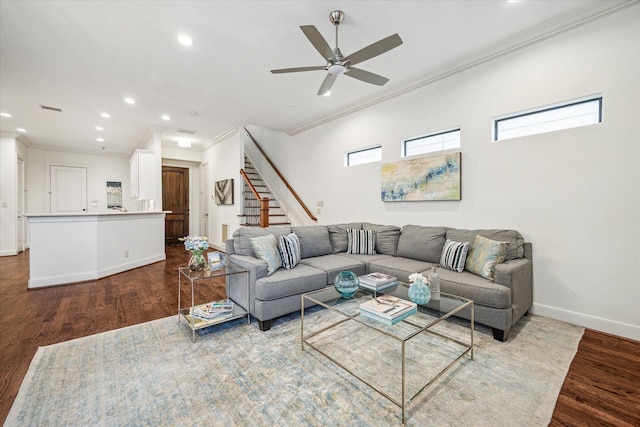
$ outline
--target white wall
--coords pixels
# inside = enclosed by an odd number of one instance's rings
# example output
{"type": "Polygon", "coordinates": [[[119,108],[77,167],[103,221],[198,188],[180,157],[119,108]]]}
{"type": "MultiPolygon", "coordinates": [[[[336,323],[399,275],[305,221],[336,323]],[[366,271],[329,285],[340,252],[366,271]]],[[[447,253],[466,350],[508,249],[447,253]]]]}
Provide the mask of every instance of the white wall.
{"type": "Polygon", "coordinates": [[[203,161],[208,163],[209,175],[210,194],[214,195],[213,182],[234,178],[234,205],[216,205],[212,197],[208,199],[209,225],[209,241],[212,247],[223,250],[225,243],[222,238],[222,224],[228,224],[228,238],[239,227],[240,221],[238,216],[242,211],[242,182],[239,171],[243,164],[244,132],[241,128],[238,131],[221,140],[203,153],[203,161]]]}
{"type": "Polygon", "coordinates": [[[16,233],[17,219],[17,165],[16,161],[17,157],[17,143],[14,136],[0,136],[0,256],[13,255],[17,255],[17,237],[16,233]]]}
{"type": "MultiPolygon", "coordinates": [[[[519,230],[534,248],[534,312],[623,336],[640,339],[640,290],[637,267],[640,256],[640,61],[640,6],[635,6],[539,43],[292,137],[286,157],[288,174],[304,200],[325,201],[320,221],[325,224],[362,220],[379,223],[437,225],[467,228],[511,228],[519,230]],[[454,202],[383,203],[380,199],[380,163],[344,168],[343,157],[345,151],[381,143],[384,163],[400,160],[400,139],[460,125],[462,132],[462,201],[454,202]],[[601,124],[499,142],[491,142],[491,119],[495,116],[598,93],[604,93],[604,118],[601,124]]],[[[280,168],[282,159],[274,158],[280,168]]]]}
{"type": "Polygon", "coordinates": [[[97,155],[83,154],[59,151],[51,151],[38,148],[27,148],[28,159],[25,163],[27,178],[27,199],[28,213],[50,213],[50,199],[49,195],[50,183],[50,165],[57,165],[87,167],[87,201],[89,213],[102,212],[107,212],[107,198],[106,181],[118,181],[122,182],[123,204],[128,211],[139,211],[138,203],[130,198],[130,174],[129,159],[125,157],[115,156],[104,154],[97,155]]]}

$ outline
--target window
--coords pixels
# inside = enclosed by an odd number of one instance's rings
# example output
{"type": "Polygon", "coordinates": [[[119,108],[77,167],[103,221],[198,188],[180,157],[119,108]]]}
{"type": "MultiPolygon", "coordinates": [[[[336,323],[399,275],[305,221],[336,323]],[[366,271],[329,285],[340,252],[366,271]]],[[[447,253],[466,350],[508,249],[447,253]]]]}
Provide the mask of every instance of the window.
{"type": "Polygon", "coordinates": [[[405,139],[402,142],[402,151],[401,156],[404,157],[452,149],[459,148],[460,146],[460,137],[461,133],[459,128],[457,128],[405,139]]]}
{"type": "Polygon", "coordinates": [[[382,151],[381,146],[375,146],[345,153],[345,166],[352,166],[369,163],[376,162],[380,162],[381,160],[382,151]]]}
{"type": "Polygon", "coordinates": [[[494,141],[501,140],[542,133],[600,123],[602,119],[602,96],[570,101],[565,103],[544,107],[536,110],[500,117],[494,119],[494,141]]]}

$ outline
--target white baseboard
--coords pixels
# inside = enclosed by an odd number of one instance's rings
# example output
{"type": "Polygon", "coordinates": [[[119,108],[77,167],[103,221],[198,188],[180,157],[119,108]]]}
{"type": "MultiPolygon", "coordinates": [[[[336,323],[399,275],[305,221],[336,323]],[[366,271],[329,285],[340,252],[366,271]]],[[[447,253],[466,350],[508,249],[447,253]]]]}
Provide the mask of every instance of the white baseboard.
{"type": "Polygon", "coordinates": [[[615,335],[640,341],[640,326],[619,322],[612,320],[597,317],[585,314],[566,310],[555,307],[534,303],[531,312],[534,314],[555,319],[576,325],[595,330],[615,335]]]}
{"type": "Polygon", "coordinates": [[[1,251],[0,252],[0,256],[14,256],[18,254],[18,251],[16,250],[3,250],[1,251]]]}

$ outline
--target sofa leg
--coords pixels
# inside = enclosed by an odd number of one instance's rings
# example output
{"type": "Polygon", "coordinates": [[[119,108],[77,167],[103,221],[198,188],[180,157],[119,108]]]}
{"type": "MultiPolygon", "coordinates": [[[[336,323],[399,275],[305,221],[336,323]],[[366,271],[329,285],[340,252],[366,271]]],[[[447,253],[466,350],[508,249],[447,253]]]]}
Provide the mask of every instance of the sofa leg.
{"type": "Polygon", "coordinates": [[[496,328],[491,328],[492,330],[493,335],[494,339],[499,341],[504,342],[506,341],[508,337],[508,333],[502,330],[500,330],[496,328]]]}
{"type": "Polygon", "coordinates": [[[263,320],[265,321],[260,320],[258,321],[259,325],[259,329],[262,331],[267,331],[271,328],[273,323],[273,319],[269,319],[271,320],[263,320]]]}
{"type": "Polygon", "coordinates": [[[527,316],[529,316],[529,310],[528,310],[522,315],[526,317],[527,316]]]}

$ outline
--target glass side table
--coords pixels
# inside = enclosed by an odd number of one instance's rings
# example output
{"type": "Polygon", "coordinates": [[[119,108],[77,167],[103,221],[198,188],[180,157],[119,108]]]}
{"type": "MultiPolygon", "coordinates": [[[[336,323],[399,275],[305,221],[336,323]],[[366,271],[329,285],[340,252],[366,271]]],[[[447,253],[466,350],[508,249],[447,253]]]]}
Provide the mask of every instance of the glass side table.
{"type": "Polygon", "coordinates": [[[207,319],[198,317],[193,315],[196,309],[210,302],[204,302],[196,305],[194,289],[198,282],[223,277],[225,278],[225,288],[227,299],[229,295],[229,285],[228,276],[244,274],[246,286],[246,295],[249,296],[249,277],[248,270],[232,265],[228,265],[216,270],[191,271],[188,267],[179,267],[178,270],[179,287],[178,292],[178,322],[184,319],[192,330],[192,341],[195,341],[195,332],[200,329],[240,318],[246,315],[247,319],[247,324],[250,324],[250,315],[247,302],[246,307],[231,298],[233,305],[233,311],[229,314],[217,318],[207,319]],[[182,307],[181,297],[182,283],[183,279],[190,282],[191,300],[190,306],[182,307]]]}

